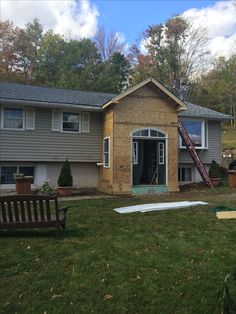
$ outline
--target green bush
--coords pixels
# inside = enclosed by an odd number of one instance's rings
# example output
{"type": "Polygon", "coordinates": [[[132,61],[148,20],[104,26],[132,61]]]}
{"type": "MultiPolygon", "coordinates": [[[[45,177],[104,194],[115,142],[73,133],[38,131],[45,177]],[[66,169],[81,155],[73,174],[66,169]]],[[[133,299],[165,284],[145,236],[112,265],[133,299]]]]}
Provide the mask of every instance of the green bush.
{"type": "Polygon", "coordinates": [[[209,170],[209,176],[212,178],[217,178],[221,177],[221,172],[220,165],[214,160],[212,160],[209,170]]]}
{"type": "Polygon", "coordinates": [[[72,177],[70,164],[68,160],[69,159],[66,159],[61,170],[58,180],[58,186],[65,187],[73,186],[73,177],[72,177]]]}

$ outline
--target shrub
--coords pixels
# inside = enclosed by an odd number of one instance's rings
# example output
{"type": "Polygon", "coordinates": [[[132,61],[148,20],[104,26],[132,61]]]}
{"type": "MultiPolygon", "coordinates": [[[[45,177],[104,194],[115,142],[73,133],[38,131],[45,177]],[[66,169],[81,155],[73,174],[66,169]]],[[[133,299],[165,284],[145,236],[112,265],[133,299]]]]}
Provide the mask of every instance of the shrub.
{"type": "Polygon", "coordinates": [[[68,187],[73,185],[73,177],[72,177],[70,164],[68,160],[69,159],[66,159],[61,170],[58,180],[58,186],[64,187],[68,187]]]}
{"type": "Polygon", "coordinates": [[[209,176],[212,178],[219,178],[221,175],[220,165],[214,160],[212,160],[209,170],[209,176]]]}

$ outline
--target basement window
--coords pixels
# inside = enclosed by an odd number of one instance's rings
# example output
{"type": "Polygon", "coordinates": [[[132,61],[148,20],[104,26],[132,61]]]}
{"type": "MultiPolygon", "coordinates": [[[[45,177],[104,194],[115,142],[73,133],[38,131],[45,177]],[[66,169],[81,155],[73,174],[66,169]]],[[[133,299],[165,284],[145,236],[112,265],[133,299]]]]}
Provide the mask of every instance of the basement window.
{"type": "Polygon", "coordinates": [[[180,184],[185,184],[193,182],[193,174],[192,167],[179,167],[178,172],[178,180],[180,184]]]}
{"type": "Polygon", "coordinates": [[[26,176],[32,176],[33,178],[31,182],[31,184],[34,184],[34,181],[35,169],[34,167],[16,166],[3,166],[1,167],[0,168],[0,184],[15,184],[14,174],[17,173],[22,173],[26,176]]]}

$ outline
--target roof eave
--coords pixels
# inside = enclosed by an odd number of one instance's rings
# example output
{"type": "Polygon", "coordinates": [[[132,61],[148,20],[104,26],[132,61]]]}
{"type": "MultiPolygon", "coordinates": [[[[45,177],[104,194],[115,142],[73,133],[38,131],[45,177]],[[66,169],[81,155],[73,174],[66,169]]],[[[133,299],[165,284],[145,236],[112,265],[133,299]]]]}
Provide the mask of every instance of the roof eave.
{"type": "Polygon", "coordinates": [[[57,108],[76,109],[84,109],[94,111],[102,111],[102,109],[101,105],[94,106],[88,105],[75,104],[67,103],[47,102],[28,100],[21,100],[6,98],[0,98],[0,102],[3,104],[11,104],[27,106],[38,106],[48,108],[57,108]]]}
{"type": "Polygon", "coordinates": [[[201,114],[198,115],[184,114],[179,116],[182,116],[180,117],[196,118],[202,118],[212,120],[216,120],[220,121],[223,120],[228,121],[232,119],[233,119],[233,117],[225,115],[225,116],[220,117],[201,114]]]}

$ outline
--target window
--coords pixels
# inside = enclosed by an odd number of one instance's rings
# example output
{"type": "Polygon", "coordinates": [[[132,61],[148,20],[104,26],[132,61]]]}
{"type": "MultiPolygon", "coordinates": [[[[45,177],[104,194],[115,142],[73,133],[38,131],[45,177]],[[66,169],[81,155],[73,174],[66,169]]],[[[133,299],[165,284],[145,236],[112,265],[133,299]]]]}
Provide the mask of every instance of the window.
{"type": "Polygon", "coordinates": [[[23,109],[9,108],[3,108],[2,113],[2,125],[4,129],[23,129],[24,127],[24,113],[23,109]]]}
{"type": "Polygon", "coordinates": [[[193,181],[192,174],[192,168],[190,167],[179,167],[179,170],[178,174],[179,178],[178,179],[180,183],[189,183],[193,181]]]}
{"type": "MultiPolygon", "coordinates": [[[[206,125],[205,121],[201,120],[197,120],[183,119],[183,123],[193,143],[196,148],[206,148],[207,144],[206,135],[206,125]]],[[[180,140],[181,146],[181,148],[185,148],[186,147],[182,141],[182,137],[180,140]]]]}
{"type": "Polygon", "coordinates": [[[109,168],[110,164],[110,139],[111,138],[108,137],[104,138],[104,166],[105,168],[109,168]]]}
{"type": "Polygon", "coordinates": [[[90,131],[90,112],[63,112],[60,110],[52,110],[52,123],[51,127],[52,131],[59,132],[63,131],[66,132],[74,132],[78,133],[80,132],[85,133],[89,133],[90,131]]]}
{"type": "Polygon", "coordinates": [[[75,113],[63,112],[62,126],[62,130],[68,132],[79,132],[80,130],[80,118],[79,113],[75,113]]]}
{"type": "Polygon", "coordinates": [[[165,164],[165,148],[164,143],[160,142],[159,145],[159,163],[160,165],[165,164]]]}
{"type": "Polygon", "coordinates": [[[33,176],[33,177],[31,184],[35,183],[34,182],[35,167],[28,167],[10,166],[2,166],[0,169],[0,184],[15,184],[14,174],[17,173],[22,173],[26,176],[33,176]]]}
{"type": "Polygon", "coordinates": [[[3,184],[14,184],[15,182],[14,178],[14,174],[17,173],[17,167],[1,167],[1,179],[0,183],[3,184]]]}
{"type": "Polygon", "coordinates": [[[165,137],[165,133],[164,135],[162,132],[152,129],[145,129],[137,131],[136,131],[132,133],[132,136],[135,137],[150,137],[152,138],[165,137]]]}
{"type": "Polygon", "coordinates": [[[138,163],[138,142],[133,141],[135,142],[133,142],[132,153],[132,161],[133,165],[137,165],[138,163]]]}

